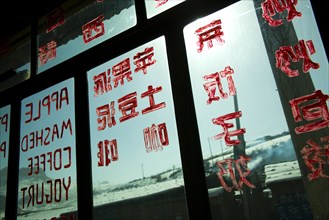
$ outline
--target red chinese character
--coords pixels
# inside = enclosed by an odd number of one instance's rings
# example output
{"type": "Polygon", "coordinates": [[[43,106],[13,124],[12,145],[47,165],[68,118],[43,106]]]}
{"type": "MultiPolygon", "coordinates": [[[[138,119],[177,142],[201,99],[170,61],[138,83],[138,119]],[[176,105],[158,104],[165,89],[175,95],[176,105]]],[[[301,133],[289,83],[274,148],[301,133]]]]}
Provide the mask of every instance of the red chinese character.
{"type": "Polygon", "coordinates": [[[119,108],[122,114],[122,117],[119,118],[119,121],[122,122],[137,116],[139,115],[139,112],[136,112],[136,107],[138,106],[137,101],[137,93],[135,92],[133,92],[126,95],[121,98],[119,100],[118,98],[119,108]]]}
{"type": "Polygon", "coordinates": [[[48,59],[54,59],[56,56],[56,51],[57,43],[54,41],[49,41],[51,42],[47,43],[47,55],[48,59]]]}
{"type": "MultiPolygon", "coordinates": [[[[325,178],[329,178],[329,176],[324,174],[323,171],[323,167],[324,165],[329,163],[329,144],[324,146],[323,148],[312,140],[309,140],[305,143],[309,144],[303,147],[301,151],[305,164],[312,173],[308,174],[307,176],[309,181],[322,177],[325,178]]],[[[324,137],[321,141],[326,140],[324,137]]]]}
{"type": "Polygon", "coordinates": [[[99,159],[98,164],[99,168],[101,166],[107,166],[111,163],[111,159],[113,161],[117,161],[118,159],[118,154],[117,141],[118,140],[114,139],[110,141],[109,140],[99,141],[98,146],[99,151],[98,151],[97,156],[99,159]]]}
{"type": "Polygon", "coordinates": [[[134,71],[137,72],[141,70],[143,71],[143,74],[146,74],[147,72],[146,68],[156,63],[156,60],[152,60],[152,58],[154,55],[154,48],[152,47],[150,48],[144,48],[146,49],[142,52],[139,52],[133,57],[134,61],[134,65],[135,63],[136,67],[134,71]]]}
{"type": "Polygon", "coordinates": [[[96,18],[82,26],[83,39],[84,43],[88,43],[93,40],[103,35],[104,35],[105,30],[104,29],[104,25],[103,21],[104,19],[104,15],[101,15],[96,18]]]}
{"type": "Polygon", "coordinates": [[[155,0],[157,4],[156,3],[156,7],[159,7],[168,2],[168,0],[155,0]]]}
{"type": "Polygon", "coordinates": [[[49,61],[47,60],[51,60],[55,58],[56,58],[56,51],[57,43],[54,41],[50,41],[52,42],[46,43],[48,44],[39,48],[39,53],[38,57],[40,64],[39,64],[40,66],[43,65],[49,61]]]}
{"type": "Polygon", "coordinates": [[[110,73],[110,69],[109,69],[105,72],[103,72],[99,74],[94,76],[93,78],[94,84],[94,96],[102,95],[105,92],[111,91],[112,90],[110,73]]]}
{"type": "Polygon", "coordinates": [[[321,140],[320,138],[321,142],[328,142],[329,144],[329,136],[324,136],[326,137],[322,137],[321,140]]]}
{"type": "Polygon", "coordinates": [[[276,67],[281,69],[284,72],[290,77],[298,76],[299,75],[299,71],[297,70],[291,70],[290,67],[291,64],[289,60],[290,58],[293,62],[297,62],[298,61],[298,57],[297,56],[294,52],[292,47],[290,46],[281,46],[280,49],[275,52],[276,62],[276,67]]]}
{"type": "Polygon", "coordinates": [[[305,73],[309,71],[309,69],[313,68],[314,69],[318,69],[320,65],[319,64],[312,61],[309,56],[307,49],[308,49],[310,53],[310,55],[312,55],[316,52],[313,44],[312,40],[306,41],[306,46],[304,40],[300,40],[299,43],[300,44],[295,45],[294,48],[299,59],[303,59],[303,72],[305,73]],[[307,48],[306,47],[307,45],[307,48]]]}
{"type": "Polygon", "coordinates": [[[96,113],[98,117],[97,120],[97,122],[99,125],[97,129],[98,129],[98,131],[104,130],[106,127],[106,126],[111,127],[116,125],[116,121],[114,117],[115,112],[114,105],[114,101],[111,101],[111,103],[96,108],[96,113]]]}
{"type": "Polygon", "coordinates": [[[271,17],[275,16],[276,12],[280,13],[280,14],[285,10],[287,10],[287,21],[291,21],[295,16],[301,17],[302,13],[298,12],[295,7],[298,3],[298,0],[266,0],[261,4],[262,6],[262,12],[263,10],[262,17],[272,26],[278,26],[282,24],[283,23],[282,19],[275,20],[271,17]]]}
{"type": "Polygon", "coordinates": [[[245,184],[250,188],[255,188],[255,185],[248,181],[246,177],[252,172],[247,167],[247,163],[250,159],[250,158],[242,156],[237,160],[235,160],[231,158],[225,159],[226,160],[216,162],[216,164],[220,170],[217,173],[217,175],[221,184],[223,187],[227,192],[231,192],[233,188],[237,189],[238,190],[242,190],[243,183],[244,184],[245,184]],[[224,175],[226,175],[229,174],[230,179],[232,183],[232,186],[230,187],[227,185],[225,179],[224,180],[224,175]],[[237,182],[236,177],[234,173],[233,166],[233,161],[235,165],[239,175],[239,182],[237,182]],[[225,164],[227,168],[224,167],[225,164]]]}
{"type": "Polygon", "coordinates": [[[314,91],[314,93],[300,97],[294,99],[289,102],[291,107],[293,116],[295,121],[299,123],[303,119],[307,121],[313,121],[309,123],[295,128],[295,132],[298,134],[318,130],[329,126],[329,116],[328,107],[326,102],[329,98],[329,96],[323,94],[321,90],[314,91]]]}
{"type": "Polygon", "coordinates": [[[64,12],[62,8],[60,7],[58,8],[57,8],[53,11],[48,14],[47,21],[47,26],[46,33],[48,33],[55,29],[59,26],[63,24],[64,22],[64,12]]]}
{"type": "Polygon", "coordinates": [[[248,181],[246,177],[251,173],[251,171],[247,166],[247,162],[251,161],[250,160],[250,158],[241,155],[235,162],[236,168],[238,172],[240,179],[239,177],[238,188],[236,188],[242,190],[242,185],[244,184],[248,186],[250,188],[255,188],[255,185],[248,181]]]}
{"type": "Polygon", "coordinates": [[[202,27],[198,28],[195,32],[196,35],[197,33],[198,39],[197,44],[198,48],[198,50],[197,48],[198,53],[202,52],[204,45],[205,42],[207,42],[208,48],[212,48],[213,46],[212,40],[215,39],[216,39],[219,44],[222,44],[226,42],[221,38],[224,34],[222,31],[221,22],[220,18],[219,20],[215,20],[208,24],[202,27]]]}
{"type": "Polygon", "coordinates": [[[234,124],[232,123],[227,123],[224,121],[240,117],[242,116],[242,112],[240,111],[236,112],[235,112],[224,115],[217,118],[213,118],[212,120],[213,124],[219,125],[223,127],[224,132],[221,133],[214,136],[214,139],[218,140],[219,139],[223,137],[227,146],[231,146],[240,144],[240,140],[231,140],[230,137],[244,134],[246,131],[246,129],[245,128],[241,128],[233,131],[228,131],[228,129],[234,127],[234,124]]]}
{"type": "Polygon", "coordinates": [[[226,159],[225,160],[216,162],[217,167],[219,168],[219,172],[217,172],[217,175],[221,184],[223,187],[227,192],[231,192],[234,187],[238,185],[237,183],[233,169],[233,165],[234,159],[230,158],[226,159]],[[224,176],[227,174],[229,174],[229,176],[232,182],[232,186],[230,187],[227,185],[225,179],[224,181],[224,176]],[[227,167],[226,169],[224,166],[225,164],[227,167]]]}
{"type": "Polygon", "coordinates": [[[162,86],[156,87],[158,88],[153,88],[153,86],[151,85],[148,86],[148,91],[145,92],[141,94],[142,99],[143,98],[147,96],[149,97],[149,100],[150,106],[142,110],[142,114],[146,114],[153,111],[163,108],[166,106],[165,102],[162,102],[158,104],[155,104],[154,96],[153,96],[154,94],[159,92],[162,91],[162,86]]]}
{"type": "Polygon", "coordinates": [[[319,69],[319,64],[312,61],[309,56],[307,49],[307,47],[310,52],[310,56],[311,55],[315,53],[315,49],[312,40],[307,41],[305,46],[305,42],[304,40],[300,40],[298,44],[293,47],[291,46],[284,46],[280,47],[280,49],[275,52],[276,62],[276,67],[279,68],[290,77],[298,76],[300,71],[296,70],[291,70],[290,67],[291,64],[289,60],[290,58],[293,62],[297,62],[301,59],[303,59],[303,71],[304,73],[308,72],[311,68],[315,69],[319,69]],[[294,53],[293,49],[294,47],[295,51],[294,53]]]}
{"type": "Polygon", "coordinates": [[[223,77],[221,78],[227,77],[228,84],[229,90],[230,95],[232,96],[236,94],[236,90],[233,79],[231,75],[232,73],[233,75],[234,71],[230,66],[226,66],[224,70],[219,73],[218,72],[211,74],[203,76],[204,81],[205,80],[214,80],[203,84],[204,88],[208,95],[207,105],[212,103],[212,101],[216,101],[220,99],[220,97],[223,98],[224,99],[228,97],[228,94],[223,91],[223,89],[221,81],[219,76],[223,77]],[[215,95],[217,87],[219,90],[220,96],[221,97],[215,95]]]}
{"type": "Polygon", "coordinates": [[[150,127],[148,127],[143,130],[144,136],[145,148],[147,153],[153,151],[163,150],[163,146],[167,146],[169,145],[169,141],[168,136],[166,125],[165,123],[162,123],[158,125],[152,124],[152,126],[150,127]]]}
{"type": "Polygon", "coordinates": [[[132,74],[130,66],[130,59],[128,58],[124,60],[117,64],[112,67],[112,71],[114,78],[113,80],[114,84],[114,88],[116,88],[120,82],[121,85],[124,85],[124,78],[126,78],[129,83],[132,79],[131,74],[132,74]]]}

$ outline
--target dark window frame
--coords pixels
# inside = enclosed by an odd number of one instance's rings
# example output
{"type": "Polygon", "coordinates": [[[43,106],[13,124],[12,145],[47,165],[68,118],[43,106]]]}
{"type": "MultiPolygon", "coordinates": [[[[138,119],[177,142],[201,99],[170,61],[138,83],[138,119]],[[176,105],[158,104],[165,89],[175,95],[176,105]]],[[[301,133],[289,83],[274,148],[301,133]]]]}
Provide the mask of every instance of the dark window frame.
{"type": "MultiPolygon", "coordinates": [[[[224,8],[236,2],[232,0],[219,1],[209,0],[188,0],[154,17],[147,19],[144,0],[135,0],[137,16],[137,25],[124,32],[45,71],[40,74],[36,74],[37,52],[37,19],[33,19],[32,27],[31,48],[31,78],[0,93],[0,106],[11,105],[10,140],[10,146],[9,151],[7,195],[6,208],[6,219],[16,219],[17,211],[19,155],[20,135],[20,120],[21,100],[68,78],[74,77],[75,81],[76,130],[78,195],[78,216],[82,216],[86,219],[93,219],[93,203],[90,145],[84,143],[90,143],[87,71],[140,45],[163,35],[166,39],[168,57],[179,139],[181,150],[182,164],[184,171],[185,188],[189,215],[190,220],[210,219],[210,212],[208,196],[204,173],[202,155],[189,76],[186,53],[184,44],[183,29],[186,25],[202,17],[224,8]],[[189,115],[184,111],[189,108],[189,115]]],[[[328,34],[325,29],[325,18],[329,13],[328,8],[322,6],[326,4],[319,1],[312,1],[317,22],[327,56],[328,56],[328,34]]]]}

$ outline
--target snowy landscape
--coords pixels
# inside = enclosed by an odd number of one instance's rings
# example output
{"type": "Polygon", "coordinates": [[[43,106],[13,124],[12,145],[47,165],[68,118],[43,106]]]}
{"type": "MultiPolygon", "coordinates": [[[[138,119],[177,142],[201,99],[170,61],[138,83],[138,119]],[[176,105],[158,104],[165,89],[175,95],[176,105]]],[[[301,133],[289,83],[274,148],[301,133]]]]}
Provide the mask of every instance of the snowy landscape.
{"type": "MultiPolygon", "coordinates": [[[[249,169],[262,169],[266,166],[269,171],[276,170],[272,174],[268,173],[271,177],[276,179],[291,177],[300,176],[297,162],[290,136],[287,132],[274,136],[268,136],[260,138],[246,144],[246,154],[252,159],[248,165],[249,169]],[[290,167],[294,168],[295,172],[291,173],[286,165],[281,165],[290,163],[290,167]]],[[[98,183],[93,185],[94,193],[94,206],[116,202],[149,195],[163,191],[184,186],[183,173],[182,169],[174,167],[171,169],[155,175],[134,180],[124,184],[113,185],[106,182],[98,183]]],[[[50,219],[63,213],[71,212],[77,209],[77,195],[69,195],[69,201],[56,204],[51,203],[40,207],[36,205],[32,210],[31,208],[24,210],[21,209],[21,201],[18,201],[18,219],[50,219]]],[[[222,160],[226,158],[233,157],[233,149],[229,148],[221,155],[216,155],[211,158],[206,158],[204,162],[216,160],[222,160]]],[[[33,182],[44,181],[49,178],[45,175],[37,175],[38,179],[33,179],[33,176],[23,180],[27,185],[33,182]]],[[[5,187],[6,178],[1,178],[1,184],[0,193],[2,204],[5,199],[5,187]]],[[[0,171],[2,176],[6,172],[6,168],[0,171]]],[[[75,187],[77,184],[71,184],[71,187],[75,187]]],[[[72,193],[77,189],[71,188],[72,193]]],[[[24,171],[19,172],[24,174],[24,171]]],[[[20,184],[25,184],[21,182],[20,184]]]]}

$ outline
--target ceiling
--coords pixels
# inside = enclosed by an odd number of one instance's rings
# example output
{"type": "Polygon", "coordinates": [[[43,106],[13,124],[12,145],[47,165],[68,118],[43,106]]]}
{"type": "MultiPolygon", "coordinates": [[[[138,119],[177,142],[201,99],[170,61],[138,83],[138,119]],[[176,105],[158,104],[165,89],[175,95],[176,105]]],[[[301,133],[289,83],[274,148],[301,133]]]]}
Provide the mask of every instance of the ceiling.
{"type": "Polygon", "coordinates": [[[64,0],[34,0],[32,1],[6,1],[6,4],[1,7],[0,14],[0,24],[1,26],[0,43],[7,40],[7,39],[18,31],[23,29],[23,28],[28,26],[34,19],[45,14],[55,7],[59,5],[64,0]]]}
{"type": "MultiPolygon", "coordinates": [[[[3,5],[0,9],[0,47],[8,42],[8,38],[9,38],[19,31],[28,26],[37,18],[47,14],[50,11],[58,6],[62,3],[66,2],[77,1],[77,0],[34,0],[32,1],[6,1],[6,5],[3,5]]],[[[325,46],[325,48],[328,48],[328,33],[326,29],[327,24],[326,19],[329,14],[329,9],[328,4],[323,5],[322,1],[312,1],[313,10],[317,13],[317,22],[321,32],[325,46]]],[[[78,0],[80,3],[93,0],[78,0]]]]}

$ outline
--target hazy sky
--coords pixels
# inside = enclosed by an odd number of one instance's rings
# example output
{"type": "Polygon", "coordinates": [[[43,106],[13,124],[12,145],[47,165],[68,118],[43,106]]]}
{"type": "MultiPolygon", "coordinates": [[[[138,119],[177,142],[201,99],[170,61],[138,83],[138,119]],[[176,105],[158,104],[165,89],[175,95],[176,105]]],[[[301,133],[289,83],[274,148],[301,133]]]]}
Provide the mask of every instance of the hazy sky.
{"type": "MultiPolygon", "coordinates": [[[[21,125],[21,134],[20,167],[28,167],[30,163],[28,158],[43,154],[49,152],[53,152],[57,149],[71,146],[71,158],[72,160],[71,167],[67,169],[62,169],[56,172],[53,167],[51,172],[47,162],[46,165],[46,173],[49,177],[54,178],[69,176],[70,175],[74,180],[76,175],[75,153],[76,149],[75,134],[74,91],[74,79],[69,79],[33,95],[22,100],[21,125]],[[69,105],[66,101],[63,101],[60,109],[56,110],[56,103],[54,100],[50,105],[50,114],[48,114],[48,107],[41,107],[40,114],[39,113],[39,102],[44,103],[44,98],[49,96],[51,97],[53,93],[59,93],[65,88],[67,88],[69,105]],[[51,143],[47,145],[39,141],[37,147],[36,138],[34,138],[35,141],[34,148],[25,151],[26,146],[32,146],[31,134],[36,134],[37,131],[40,138],[43,131],[44,133],[42,140],[47,140],[51,143]],[[67,129],[65,129],[62,137],[60,136],[63,121],[67,122],[70,119],[72,126],[72,136],[67,129]],[[40,119],[25,123],[31,118],[29,113],[31,110],[29,103],[33,103],[32,117],[36,118],[40,115],[40,119]],[[54,129],[54,125],[58,126],[59,139],[55,134],[53,142],[51,139],[54,129]],[[47,133],[46,129],[48,126],[52,130],[47,137],[47,133]],[[23,136],[28,135],[28,143],[27,145],[23,136]]],[[[62,163],[63,165],[68,163],[69,154],[62,151],[62,163]]],[[[59,154],[57,154],[56,164],[59,164],[59,154]]],[[[38,162],[34,158],[33,163],[38,162]]]]}
{"type": "MultiPolygon", "coordinates": [[[[88,49],[93,47],[98,44],[136,25],[137,21],[136,17],[135,4],[129,8],[122,10],[120,14],[114,16],[107,20],[104,20],[104,26],[105,34],[87,43],[88,44],[84,43],[82,34],[76,38],[70,41],[66,44],[64,44],[56,48],[56,58],[49,60],[45,64],[38,67],[38,74],[68,59],[88,49]]],[[[53,39],[56,41],[60,41],[62,39],[53,39]]],[[[81,29],[81,27],[72,27],[74,28],[81,29]]]]}
{"type": "MultiPolygon", "coordinates": [[[[89,85],[89,95],[91,143],[85,143],[91,146],[92,152],[92,168],[94,184],[104,181],[112,183],[122,183],[145,176],[149,176],[174,167],[180,166],[180,155],[170,78],[164,35],[92,69],[86,73],[89,85]],[[106,71],[129,57],[133,79],[102,95],[94,96],[94,87],[93,76],[106,71]],[[169,144],[160,151],[146,153],[143,129],[165,122],[167,128],[169,144]],[[97,165],[99,159],[97,155],[99,141],[117,139],[118,155],[118,160],[112,162],[109,166],[101,167],[97,165]],[[118,107],[118,99],[132,92],[136,92],[138,116],[123,122],[119,122],[121,113],[118,107]],[[102,131],[98,131],[96,108],[111,102],[115,101],[115,116],[117,124],[102,131]],[[142,71],[134,72],[135,66],[132,58],[138,53],[149,47],[154,47],[154,55],[151,59],[156,61],[153,65],[149,66],[145,75],[142,71]],[[142,98],[141,94],[145,92],[150,84],[154,88],[161,86],[163,90],[153,95],[156,104],[165,102],[165,107],[143,115],[142,110],[149,106],[149,97],[142,98]]],[[[228,65],[234,70],[233,78],[237,92],[239,110],[243,113],[240,119],[242,128],[246,129],[245,137],[246,141],[251,141],[258,137],[266,135],[277,134],[287,130],[287,126],[272,73],[266,53],[252,1],[240,1],[220,11],[191,23],[182,30],[184,33],[190,74],[202,148],[204,157],[210,156],[209,142],[212,148],[213,153],[220,151],[219,141],[209,140],[215,135],[221,132],[220,126],[213,124],[211,119],[234,112],[233,96],[214,102],[208,106],[206,102],[208,98],[203,86],[205,82],[202,76],[221,71],[228,65]],[[203,52],[198,53],[197,48],[195,30],[217,19],[221,19],[222,25],[224,44],[218,44],[214,39],[212,49],[205,46],[203,52]]],[[[62,139],[54,141],[47,147],[42,147],[20,153],[20,167],[28,167],[27,158],[47,152],[59,147],[72,146],[72,167],[58,172],[45,172],[51,177],[66,176],[70,175],[75,179],[75,146],[75,128],[74,105],[74,80],[70,79],[23,100],[22,105],[21,137],[34,131],[61,122],[70,118],[73,126],[73,135],[67,135],[62,139]],[[42,118],[27,124],[23,122],[28,118],[26,104],[32,102],[36,106],[47,95],[59,90],[64,87],[68,87],[70,104],[64,106],[60,111],[54,111],[55,105],[51,106],[52,115],[47,115],[47,108],[42,109],[42,118]]],[[[320,63],[320,69],[309,71],[317,89],[321,89],[323,93],[328,94],[328,64],[312,12],[309,1],[299,1],[297,9],[303,13],[302,19],[296,18],[293,22],[299,39],[312,39],[318,52],[311,57],[313,61],[320,63]]],[[[222,78],[223,90],[228,93],[227,80],[222,78]]],[[[127,24],[130,28],[134,19],[134,14],[128,13],[131,19],[127,24]]]]}
{"type": "MultiPolygon", "coordinates": [[[[240,119],[241,127],[246,129],[245,140],[250,141],[258,137],[266,135],[277,134],[288,130],[273,76],[264,45],[258,22],[254,8],[253,1],[240,1],[222,10],[200,19],[190,24],[184,28],[184,33],[190,73],[200,135],[204,156],[206,157],[210,156],[210,143],[213,153],[220,151],[220,146],[219,142],[209,138],[223,131],[221,126],[212,124],[212,119],[230,113],[234,112],[233,96],[230,96],[226,99],[221,99],[207,106],[206,102],[208,97],[203,85],[206,81],[202,77],[206,75],[224,70],[225,66],[230,66],[234,70],[233,79],[237,90],[238,108],[242,113],[240,119]],[[202,27],[217,19],[221,18],[224,44],[220,44],[215,40],[213,40],[213,47],[209,49],[205,43],[202,53],[197,53],[197,40],[195,32],[198,28],[202,27]]],[[[301,23],[300,18],[294,19],[294,23],[299,39],[312,39],[317,49],[319,48],[315,56],[310,57],[315,61],[320,63],[321,69],[310,72],[316,88],[321,89],[324,93],[328,93],[328,64],[310,7],[310,3],[306,1],[299,1],[297,9],[303,13],[302,21],[307,21],[307,25],[301,23]]],[[[228,93],[228,84],[226,78],[221,78],[224,91],[228,93]]],[[[235,119],[226,122],[235,123],[235,119]]],[[[228,131],[236,130],[235,126],[228,131]]],[[[237,139],[236,135],[230,139],[237,139]]]]}
{"type": "Polygon", "coordinates": [[[151,0],[145,0],[146,11],[147,13],[147,18],[151,18],[173,7],[185,1],[186,0],[169,0],[164,4],[159,5],[160,2],[161,4],[161,1],[151,0]]]}
{"type": "MultiPolygon", "coordinates": [[[[163,37],[139,47],[88,71],[91,133],[94,182],[107,181],[115,183],[135,179],[145,175],[151,175],[175,165],[180,165],[179,148],[175,122],[169,74],[165,44],[165,38],[163,37]],[[148,68],[145,76],[141,71],[132,74],[133,80],[101,96],[94,97],[92,77],[110,68],[128,57],[133,71],[133,56],[142,51],[147,47],[154,47],[155,53],[153,58],[157,62],[148,68]],[[140,111],[148,105],[148,99],[139,96],[147,90],[147,85],[162,86],[162,91],[154,95],[155,102],[165,102],[167,107],[144,115],[140,114],[136,117],[121,123],[117,121],[120,114],[117,104],[117,99],[136,90],[139,104],[136,111],[140,111]],[[165,122],[168,130],[170,145],[162,151],[146,153],[143,132],[143,128],[150,127],[153,123],[158,124],[165,122]],[[119,160],[112,163],[107,167],[97,167],[97,145],[99,141],[117,139],[118,145],[119,160]],[[97,131],[96,107],[109,103],[115,100],[117,125],[102,131],[97,131]],[[163,158],[168,158],[165,163],[163,158]]],[[[184,33],[190,73],[202,147],[205,156],[209,156],[209,142],[213,148],[213,152],[220,150],[218,142],[210,138],[221,132],[220,126],[213,124],[211,120],[222,115],[234,112],[233,95],[208,105],[206,103],[208,97],[203,87],[204,81],[202,76],[223,70],[226,66],[230,66],[234,71],[233,78],[237,92],[239,110],[243,113],[240,119],[242,128],[246,129],[245,138],[247,142],[261,136],[279,133],[288,129],[286,124],[278,94],[263,42],[252,1],[240,1],[218,12],[195,21],[184,28],[184,33]],[[198,53],[194,31],[216,19],[221,19],[224,44],[218,44],[214,39],[212,49],[205,46],[203,52],[198,53]]],[[[306,26],[301,23],[301,18],[293,19],[298,38],[312,39],[318,52],[312,56],[313,60],[321,64],[320,69],[310,72],[316,88],[328,94],[328,65],[309,2],[301,1],[296,9],[303,13],[303,22],[307,22],[306,26]],[[313,31],[308,27],[314,27],[313,31]]],[[[35,122],[33,127],[22,124],[22,135],[26,134],[36,126],[43,128],[47,125],[47,118],[35,122]]],[[[25,99],[22,104],[40,99],[44,94],[42,93],[31,98],[25,99]]],[[[223,90],[228,93],[227,81],[222,77],[223,90]]],[[[21,154],[21,167],[25,162],[28,154],[21,154]]],[[[60,111],[56,117],[52,115],[52,119],[59,117],[58,122],[63,115],[60,111]]],[[[73,80],[70,87],[73,92],[73,80]]],[[[56,86],[49,91],[57,90],[56,86]]],[[[71,116],[63,116],[74,118],[70,112],[71,116]]]]}
{"type": "Polygon", "coordinates": [[[180,166],[180,156],[173,102],[165,43],[165,37],[160,37],[103,64],[88,71],[90,114],[92,158],[94,183],[101,181],[107,181],[111,183],[115,183],[127,181],[143,177],[143,171],[145,176],[149,176],[169,169],[175,166],[180,166]],[[114,66],[127,58],[130,58],[130,66],[132,73],[132,79],[129,83],[125,78],[124,86],[119,84],[116,89],[112,82],[112,90],[102,95],[94,96],[94,87],[93,76],[108,70],[114,66]],[[158,125],[165,122],[167,128],[169,144],[168,146],[163,146],[163,150],[155,152],[155,151],[147,153],[145,147],[143,129],[150,127],[154,124],[158,125]],[[98,167],[97,162],[97,145],[99,141],[108,140],[117,139],[118,155],[118,161],[114,161],[107,167],[98,167]],[[133,92],[137,92],[137,106],[136,110],[140,115],[120,123],[119,119],[122,115],[118,107],[118,99],[133,92]],[[103,105],[110,103],[113,100],[115,104],[115,113],[116,125],[101,131],[97,130],[98,125],[97,121],[96,108],[103,105]],[[136,67],[133,63],[133,57],[139,52],[143,52],[145,48],[150,48],[154,47],[154,55],[152,59],[155,63],[147,68],[147,73],[143,75],[143,71],[133,72],[136,67]],[[150,106],[148,97],[141,98],[141,94],[145,92],[150,84],[153,88],[162,87],[162,91],[158,92],[153,95],[155,104],[165,103],[165,107],[146,114],[142,114],[142,110],[150,106]]]}

